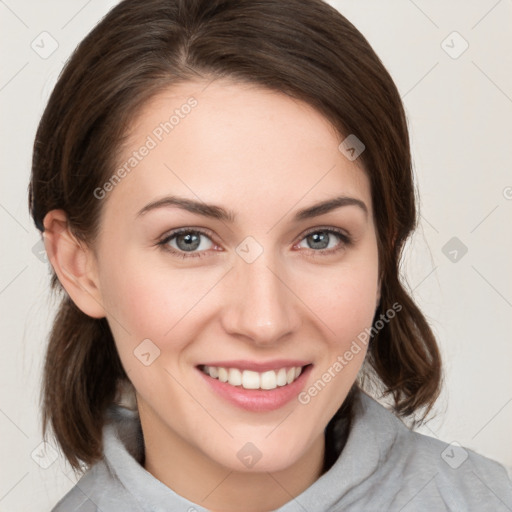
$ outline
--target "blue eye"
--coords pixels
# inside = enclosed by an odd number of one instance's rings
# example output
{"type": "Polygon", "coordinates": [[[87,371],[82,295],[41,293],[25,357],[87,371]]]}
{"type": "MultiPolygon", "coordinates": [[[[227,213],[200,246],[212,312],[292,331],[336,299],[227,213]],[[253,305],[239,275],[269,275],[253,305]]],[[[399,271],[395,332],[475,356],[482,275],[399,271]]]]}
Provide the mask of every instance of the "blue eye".
{"type": "Polygon", "coordinates": [[[212,247],[204,247],[201,239],[206,238],[213,244],[208,234],[200,230],[184,228],[172,232],[157,244],[173,254],[184,258],[189,257],[207,256],[206,250],[212,247]],[[171,245],[171,241],[175,243],[175,246],[171,245]],[[200,247],[202,250],[195,252],[200,247]]]}
{"type": "Polygon", "coordinates": [[[331,255],[351,245],[352,243],[352,239],[342,231],[336,228],[315,228],[304,235],[301,242],[306,241],[307,245],[306,249],[314,255],[327,256],[331,255]],[[337,238],[339,243],[330,243],[337,238]]]}
{"type": "MultiPolygon", "coordinates": [[[[215,245],[211,238],[211,233],[199,229],[183,228],[168,233],[157,245],[174,255],[183,258],[207,256],[209,252],[215,245]],[[202,241],[206,239],[206,244],[202,241]]],[[[352,244],[351,238],[342,231],[336,228],[315,228],[304,235],[300,242],[306,241],[308,245],[305,249],[315,255],[323,255],[327,256],[343,249],[352,244]],[[337,239],[338,243],[331,243],[337,239]]]]}

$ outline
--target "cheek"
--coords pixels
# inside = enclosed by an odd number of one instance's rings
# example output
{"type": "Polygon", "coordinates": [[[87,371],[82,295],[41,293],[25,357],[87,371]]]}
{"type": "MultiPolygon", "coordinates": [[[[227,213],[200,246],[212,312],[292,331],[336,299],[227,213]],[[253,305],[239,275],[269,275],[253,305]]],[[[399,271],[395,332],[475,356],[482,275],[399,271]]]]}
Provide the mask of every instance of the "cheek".
{"type": "MultiPolygon", "coordinates": [[[[352,282],[343,278],[331,280],[329,288],[324,293],[312,295],[320,316],[336,334],[341,334],[344,332],[339,332],[342,326],[355,325],[366,325],[369,316],[372,318],[376,307],[376,296],[377,288],[376,283],[359,280],[352,282]]],[[[355,278],[354,274],[350,278],[355,278]]]]}
{"type": "Polygon", "coordinates": [[[120,261],[118,268],[113,269],[105,283],[108,293],[105,298],[105,305],[108,310],[108,320],[123,367],[138,392],[147,397],[156,389],[168,388],[170,376],[164,370],[186,347],[191,335],[189,317],[193,315],[190,304],[192,300],[189,284],[183,274],[178,272],[166,273],[157,269],[120,261]],[[130,270],[122,272],[122,268],[130,270]]]}
{"type": "Polygon", "coordinates": [[[201,272],[196,270],[171,268],[153,259],[139,255],[134,250],[133,254],[126,252],[124,257],[104,265],[102,273],[102,297],[112,331],[122,360],[131,363],[134,351],[143,340],[150,339],[161,351],[163,356],[168,356],[167,352],[179,353],[202,327],[202,320],[209,302],[204,299],[221,276],[223,272],[201,272]]]}
{"type": "Polygon", "coordinates": [[[196,295],[193,291],[194,287],[185,274],[178,272],[167,272],[133,265],[128,265],[123,268],[129,269],[125,272],[114,271],[109,277],[106,287],[108,291],[105,297],[105,305],[111,315],[120,321],[133,336],[151,338],[161,338],[172,329],[175,324],[183,317],[190,308],[189,304],[196,295]]]}
{"type": "Polygon", "coordinates": [[[324,323],[329,333],[328,338],[338,345],[343,345],[349,342],[372,323],[377,305],[378,279],[377,261],[375,257],[352,264],[343,265],[326,275],[320,282],[316,279],[310,279],[308,287],[309,291],[305,301],[324,323]]]}
{"type": "Polygon", "coordinates": [[[315,418],[316,425],[326,425],[344,401],[362,366],[366,355],[369,340],[368,333],[375,315],[377,290],[378,286],[376,269],[373,263],[366,265],[355,264],[338,269],[326,282],[323,293],[316,292],[309,297],[315,304],[312,308],[321,320],[316,325],[324,325],[324,342],[317,355],[318,361],[308,384],[298,397],[298,403],[308,411],[307,416],[315,418]]]}

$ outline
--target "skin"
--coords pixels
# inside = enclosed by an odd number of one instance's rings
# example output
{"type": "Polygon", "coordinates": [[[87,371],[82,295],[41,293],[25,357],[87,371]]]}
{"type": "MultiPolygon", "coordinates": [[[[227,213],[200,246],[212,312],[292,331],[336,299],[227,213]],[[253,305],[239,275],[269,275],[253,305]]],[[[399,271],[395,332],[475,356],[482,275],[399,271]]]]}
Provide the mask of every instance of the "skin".
{"type": "MultiPolygon", "coordinates": [[[[255,413],[237,408],[210,390],[194,366],[213,360],[245,359],[263,361],[278,358],[301,358],[314,364],[304,389],[308,389],[349,347],[358,334],[371,325],[380,293],[377,246],[369,181],[360,164],[348,160],[337,148],[342,139],[322,115],[304,102],[252,85],[215,81],[205,88],[205,83],[184,83],[157,95],[147,103],[131,127],[129,142],[119,160],[121,165],[173,111],[193,95],[199,104],[102,200],[101,230],[93,248],[74,239],[62,210],[54,210],[45,217],[45,241],[50,261],[71,298],[89,316],[108,319],[122,363],[135,389],[145,441],[145,468],[177,493],[210,510],[259,512],[278,508],[309,487],[320,476],[324,453],[324,429],[344,400],[365,358],[365,347],[306,405],[294,399],[279,410],[255,413]],[[136,216],[146,204],[171,194],[221,206],[236,213],[235,223],[209,218],[174,207],[161,208],[136,216]],[[184,227],[211,230],[196,250],[204,256],[181,258],[156,244],[173,229],[184,227]],[[357,198],[367,204],[368,216],[359,206],[344,206],[319,216],[297,222],[291,218],[300,209],[339,195],[357,198]],[[353,239],[347,246],[336,234],[329,234],[329,248],[316,248],[307,231],[322,232],[322,228],[339,228],[353,239]],[[254,238],[264,251],[250,264],[235,251],[248,235],[254,238]],[[150,339],[161,354],[147,367],[133,353],[143,339],[150,339]],[[249,441],[263,454],[252,468],[244,467],[236,453],[249,441]]],[[[166,245],[186,254],[176,238],[166,245]]]]}

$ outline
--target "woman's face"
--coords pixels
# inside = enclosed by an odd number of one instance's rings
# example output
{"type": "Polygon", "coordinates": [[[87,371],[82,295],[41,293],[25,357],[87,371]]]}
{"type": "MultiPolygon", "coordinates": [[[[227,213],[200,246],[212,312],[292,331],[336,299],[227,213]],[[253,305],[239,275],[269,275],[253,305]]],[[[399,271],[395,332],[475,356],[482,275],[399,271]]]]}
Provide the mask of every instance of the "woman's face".
{"type": "Polygon", "coordinates": [[[369,182],[364,170],[338,150],[341,140],[323,116],[307,105],[282,94],[247,85],[216,81],[206,87],[206,83],[185,83],[160,94],[147,104],[132,127],[130,139],[119,159],[117,177],[96,194],[103,207],[100,233],[96,247],[96,269],[102,303],[124,368],[135,388],[147,444],[179,443],[181,452],[238,471],[274,471],[290,467],[321,441],[325,427],[344,400],[365,358],[366,346],[357,338],[372,322],[379,294],[377,246],[369,182]],[[342,197],[351,198],[331,208],[312,207],[342,197]],[[202,371],[203,365],[213,366],[213,378],[202,371]],[[305,366],[296,382],[294,369],[305,366]]]}

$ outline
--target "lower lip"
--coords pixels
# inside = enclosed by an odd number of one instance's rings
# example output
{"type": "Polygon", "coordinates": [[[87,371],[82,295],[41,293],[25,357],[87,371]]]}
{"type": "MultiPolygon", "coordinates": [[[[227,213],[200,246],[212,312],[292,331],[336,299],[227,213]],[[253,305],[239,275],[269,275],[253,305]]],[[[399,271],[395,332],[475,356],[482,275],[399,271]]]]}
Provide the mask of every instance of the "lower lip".
{"type": "Polygon", "coordinates": [[[198,368],[196,369],[210,386],[213,391],[232,404],[238,407],[246,410],[255,412],[270,411],[278,409],[282,407],[298,395],[303,388],[313,365],[309,364],[302,372],[296,380],[289,384],[270,390],[249,390],[239,386],[236,387],[211,377],[198,368]]]}

